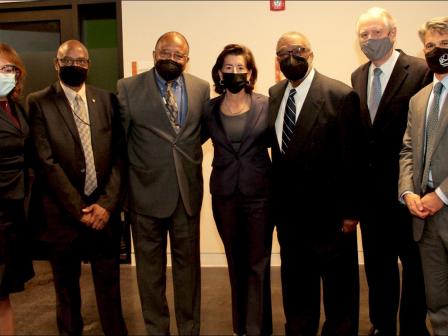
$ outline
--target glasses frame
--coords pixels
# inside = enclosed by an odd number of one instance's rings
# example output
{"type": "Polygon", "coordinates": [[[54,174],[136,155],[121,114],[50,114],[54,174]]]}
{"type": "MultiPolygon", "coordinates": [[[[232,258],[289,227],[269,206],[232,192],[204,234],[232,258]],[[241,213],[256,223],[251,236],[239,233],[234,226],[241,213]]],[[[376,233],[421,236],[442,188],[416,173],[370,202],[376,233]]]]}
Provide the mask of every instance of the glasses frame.
{"type": "Polygon", "coordinates": [[[303,57],[305,55],[310,51],[310,49],[305,47],[298,46],[290,50],[281,50],[276,53],[277,57],[281,59],[286,59],[284,58],[290,57],[290,55],[303,57]]]}
{"type": "Polygon", "coordinates": [[[13,74],[17,75],[21,72],[20,71],[14,64],[6,64],[0,67],[0,73],[7,74],[13,74]],[[9,68],[12,70],[4,71],[8,68],[9,68]]]}
{"type": "Polygon", "coordinates": [[[88,67],[90,63],[90,59],[82,58],[76,58],[76,59],[69,57],[64,57],[62,58],[57,58],[57,60],[61,65],[66,66],[72,66],[76,64],[82,67],[88,67]]]}
{"type": "Polygon", "coordinates": [[[180,52],[172,52],[164,50],[159,49],[155,51],[161,59],[167,60],[168,59],[174,59],[175,61],[185,63],[188,59],[188,55],[179,53],[180,52]]]}

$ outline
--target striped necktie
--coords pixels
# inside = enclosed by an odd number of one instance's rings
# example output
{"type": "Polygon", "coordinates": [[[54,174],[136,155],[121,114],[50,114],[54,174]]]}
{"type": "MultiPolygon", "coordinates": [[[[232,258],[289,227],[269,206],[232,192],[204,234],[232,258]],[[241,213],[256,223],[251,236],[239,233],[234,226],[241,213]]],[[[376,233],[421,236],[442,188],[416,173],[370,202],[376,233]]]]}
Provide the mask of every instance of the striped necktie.
{"type": "Polygon", "coordinates": [[[443,87],[442,83],[438,81],[435,85],[433,89],[433,99],[431,107],[428,113],[426,124],[426,135],[425,139],[426,143],[426,149],[423,174],[421,186],[423,192],[426,191],[429,176],[431,160],[434,148],[434,141],[437,128],[438,124],[439,112],[439,103],[440,97],[443,87]]]}
{"type": "Polygon", "coordinates": [[[296,106],[294,96],[296,92],[296,89],[291,89],[286,104],[284,118],[282,134],[282,143],[281,150],[283,154],[285,154],[293,134],[295,126],[296,120],[296,106]]]}
{"type": "Polygon", "coordinates": [[[75,120],[78,131],[83,149],[85,159],[86,169],[85,184],[84,189],[84,193],[88,196],[96,189],[97,185],[97,180],[93,153],[91,141],[91,136],[90,125],[87,121],[87,112],[85,106],[85,104],[80,95],[76,95],[74,104],[74,108],[75,120]]]}

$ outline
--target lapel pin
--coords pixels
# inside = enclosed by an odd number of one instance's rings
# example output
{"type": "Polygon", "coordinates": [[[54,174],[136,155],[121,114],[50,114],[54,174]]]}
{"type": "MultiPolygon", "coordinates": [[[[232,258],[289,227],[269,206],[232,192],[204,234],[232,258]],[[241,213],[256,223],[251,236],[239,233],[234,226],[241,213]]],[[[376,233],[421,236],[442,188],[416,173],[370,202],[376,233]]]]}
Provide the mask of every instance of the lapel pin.
{"type": "Polygon", "coordinates": [[[95,99],[93,98],[92,97],[92,102],[95,103],[95,99]]]}

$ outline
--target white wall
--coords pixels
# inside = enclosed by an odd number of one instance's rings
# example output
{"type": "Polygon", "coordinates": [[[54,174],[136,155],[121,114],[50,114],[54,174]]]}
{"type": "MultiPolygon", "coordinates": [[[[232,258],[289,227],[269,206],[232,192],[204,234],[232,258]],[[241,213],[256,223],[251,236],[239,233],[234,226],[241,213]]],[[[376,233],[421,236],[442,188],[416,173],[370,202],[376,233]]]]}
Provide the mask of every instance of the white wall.
{"type": "MultiPolygon", "coordinates": [[[[212,82],[210,73],[218,54],[227,43],[241,43],[249,47],[254,54],[259,72],[259,76],[256,91],[265,94],[274,81],[275,48],[277,40],[282,33],[290,31],[297,31],[305,34],[310,40],[314,53],[314,66],[320,72],[349,84],[351,72],[367,60],[358,48],[355,30],[355,26],[358,16],[372,6],[384,7],[394,16],[398,29],[396,47],[414,56],[422,56],[422,47],[417,34],[418,27],[430,18],[448,14],[448,1],[296,1],[286,0],[286,10],[278,12],[270,11],[268,0],[261,1],[122,1],[124,76],[131,76],[131,61],[152,61],[152,54],[156,40],[166,31],[178,31],[185,35],[190,45],[190,61],[187,71],[212,82]]],[[[204,148],[204,162],[205,194],[201,219],[201,253],[203,265],[225,265],[222,244],[216,230],[211,211],[211,204],[208,186],[213,151],[210,143],[205,143],[204,148]]],[[[273,256],[273,264],[279,265],[278,245],[274,237],[273,256]]]]}

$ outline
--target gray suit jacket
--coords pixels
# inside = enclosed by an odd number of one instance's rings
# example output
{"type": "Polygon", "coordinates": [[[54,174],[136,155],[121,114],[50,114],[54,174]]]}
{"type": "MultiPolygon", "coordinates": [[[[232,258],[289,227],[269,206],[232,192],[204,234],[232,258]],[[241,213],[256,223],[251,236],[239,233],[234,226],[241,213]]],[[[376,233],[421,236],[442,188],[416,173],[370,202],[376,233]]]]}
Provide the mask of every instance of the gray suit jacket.
{"type": "Polygon", "coordinates": [[[127,150],[129,163],[128,190],[128,205],[129,209],[143,215],[161,218],[170,216],[175,210],[180,195],[188,215],[196,215],[201,207],[203,191],[202,166],[202,152],[200,136],[200,130],[203,107],[210,97],[210,87],[208,82],[188,74],[183,74],[187,91],[188,109],[185,123],[178,134],[173,130],[166,113],[165,107],[155,80],[155,72],[154,68],[139,75],[119,80],[117,85],[122,121],[127,137],[127,150]]]}
{"type": "MultiPolygon", "coordinates": [[[[424,157],[425,125],[427,104],[433,87],[432,83],[418,92],[410,101],[407,128],[403,140],[403,147],[400,153],[399,197],[406,191],[411,191],[417,194],[421,194],[421,182],[423,171],[424,157]]],[[[448,166],[446,162],[448,155],[448,100],[445,100],[440,116],[439,123],[439,130],[436,135],[433,154],[431,160],[431,169],[435,188],[439,187],[444,194],[448,196],[448,166]]],[[[414,216],[413,221],[414,240],[419,241],[423,232],[425,221],[414,216]]],[[[444,207],[434,216],[434,220],[448,221],[448,209],[444,207]]]]}

